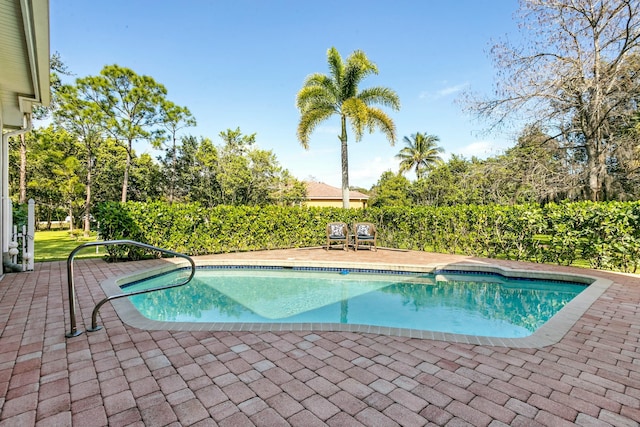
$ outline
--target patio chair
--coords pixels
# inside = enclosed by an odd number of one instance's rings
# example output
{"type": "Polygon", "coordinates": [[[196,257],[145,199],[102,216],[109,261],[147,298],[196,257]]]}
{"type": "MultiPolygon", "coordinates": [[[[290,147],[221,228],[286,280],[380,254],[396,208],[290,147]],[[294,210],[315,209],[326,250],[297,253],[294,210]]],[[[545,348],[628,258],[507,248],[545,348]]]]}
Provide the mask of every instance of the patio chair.
{"type": "Polygon", "coordinates": [[[354,247],[357,252],[359,245],[364,244],[368,246],[370,250],[377,250],[377,231],[375,225],[372,223],[364,222],[354,224],[354,247]]]}
{"type": "Polygon", "coordinates": [[[327,225],[326,229],[327,243],[326,250],[328,251],[332,244],[342,244],[345,251],[348,250],[349,241],[349,237],[348,228],[347,224],[343,222],[332,222],[327,225]]]}

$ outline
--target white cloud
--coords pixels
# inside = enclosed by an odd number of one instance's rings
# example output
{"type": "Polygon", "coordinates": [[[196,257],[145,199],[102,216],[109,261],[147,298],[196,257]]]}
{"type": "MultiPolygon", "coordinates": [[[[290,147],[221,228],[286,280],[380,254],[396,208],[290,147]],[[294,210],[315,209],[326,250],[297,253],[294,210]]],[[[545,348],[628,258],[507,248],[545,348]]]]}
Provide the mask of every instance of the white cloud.
{"type": "MultiPolygon", "coordinates": [[[[427,91],[423,91],[419,94],[419,98],[424,99],[429,99],[434,100],[454,95],[466,89],[471,84],[468,82],[464,82],[458,84],[445,86],[438,90],[434,92],[427,91]]],[[[448,82],[444,82],[445,85],[448,82]]]]}
{"type": "Polygon", "coordinates": [[[465,82],[460,84],[452,86],[446,87],[436,92],[439,97],[443,97],[461,92],[469,86],[469,82],[465,82]]]}

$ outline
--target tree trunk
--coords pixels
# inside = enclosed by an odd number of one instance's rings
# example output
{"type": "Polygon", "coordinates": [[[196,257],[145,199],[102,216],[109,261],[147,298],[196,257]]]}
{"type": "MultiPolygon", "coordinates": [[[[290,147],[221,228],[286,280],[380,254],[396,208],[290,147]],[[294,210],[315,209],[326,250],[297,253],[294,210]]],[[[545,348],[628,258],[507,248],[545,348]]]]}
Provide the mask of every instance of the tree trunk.
{"type": "Polygon", "coordinates": [[[128,145],[126,162],[125,167],[122,190],[121,201],[124,204],[127,200],[128,181],[131,163],[132,141],[129,141],[128,145]]]}
{"type": "Polygon", "coordinates": [[[27,161],[26,154],[27,156],[26,137],[24,133],[20,135],[20,160],[19,183],[19,203],[22,204],[26,203],[26,189],[27,185],[26,180],[27,161]]]}
{"type": "Polygon", "coordinates": [[[70,218],[69,225],[70,223],[69,228],[70,233],[73,233],[74,229],[74,224],[73,211],[71,202],[69,202],[68,214],[69,220],[70,218]]]}
{"type": "Polygon", "coordinates": [[[172,204],[174,200],[175,183],[177,170],[176,169],[177,162],[176,145],[176,138],[174,133],[173,138],[173,144],[172,151],[173,149],[172,162],[172,173],[170,179],[169,203],[172,204]]]}
{"type": "Polygon", "coordinates": [[[91,195],[92,173],[92,163],[91,157],[89,154],[88,159],[86,194],[84,215],[84,237],[89,237],[90,233],[90,226],[91,204],[91,195]]]}
{"type": "Polygon", "coordinates": [[[606,156],[603,150],[596,148],[601,145],[598,141],[587,144],[587,164],[588,198],[592,201],[601,201],[602,197],[603,184],[605,179],[606,171],[606,156]]]}
{"type": "Polygon", "coordinates": [[[350,201],[349,190],[348,163],[347,129],[346,128],[346,117],[343,115],[341,118],[341,127],[342,129],[340,138],[341,144],[341,158],[342,180],[342,188],[343,208],[348,209],[350,201]]]}

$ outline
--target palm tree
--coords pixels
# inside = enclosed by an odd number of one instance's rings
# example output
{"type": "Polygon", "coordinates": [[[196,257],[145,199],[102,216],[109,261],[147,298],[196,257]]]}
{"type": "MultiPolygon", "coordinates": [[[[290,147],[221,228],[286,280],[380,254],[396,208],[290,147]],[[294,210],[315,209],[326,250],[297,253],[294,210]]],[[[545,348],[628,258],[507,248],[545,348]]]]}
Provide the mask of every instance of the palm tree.
{"type": "Polygon", "coordinates": [[[410,137],[405,136],[403,140],[406,145],[396,156],[400,161],[400,168],[399,172],[402,174],[414,168],[418,179],[422,178],[424,174],[433,168],[437,164],[443,161],[439,154],[444,152],[444,149],[436,144],[440,139],[436,136],[418,132],[410,137]]]}
{"type": "Polygon", "coordinates": [[[297,134],[299,141],[304,148],[308,149],[310,135],[319,124],[335,114],[340,116],[341,126],[341,133],[339,137],[341,144],[342,190],[344,208],[349,208],[349,191],[347,133],[346,122],[350,122],[356,141],[360,141],[366,128],[371,133],[378,127],[385,135],[392,146],[395,142],[395,125],[392,119],[382,110],[371,105],[377,104],[397,110],[401,106],[396,92],[386,87],[372,87],[358,91],[358,84],[368,75],[378,73],[377,66],[369,60],[362,51],[356,50],[344,62],[338,51],[333,46],[327,53],[330,75],[315,73],[307,77],[302,88],[297,95],[297,106],[301,113],[297,134]]]}

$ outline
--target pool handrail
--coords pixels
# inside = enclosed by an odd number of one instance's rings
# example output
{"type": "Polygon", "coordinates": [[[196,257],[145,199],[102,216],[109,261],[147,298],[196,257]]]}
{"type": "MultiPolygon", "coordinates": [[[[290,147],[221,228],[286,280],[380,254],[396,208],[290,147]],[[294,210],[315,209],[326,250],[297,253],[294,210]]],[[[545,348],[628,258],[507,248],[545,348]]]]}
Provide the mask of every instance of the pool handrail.
{"type": "Polygon", "coordinates": [[[112,240],[108,241],[102,241],[88,242],[80,245],[71,252],[67,260],[67,271],[68,287],[70,324],[71,330],[64,335],[68,338],[78,336],[83,333],[77,329],[75,304],[76,300],[73,267],[73,263],[75,256],[80,250],[88,247],[122,245],[129,245],[159,252],[177,257],[185,258],[191,264],[191,272],[189,276],[185,281],[175,284],[151,288],[128,293],[118,294],[106,297],[95,306],[92,313],[92,323],[91,328],[87,328],[88,333],[99,330],[103,327],[97,326],[97,315],[101,306],[110,301],[115,299],[183,286],[189,283],[195,275],[196,268],[195,263],[192,258],[188,255],[143,243],[130,240],[112,240]]]}

